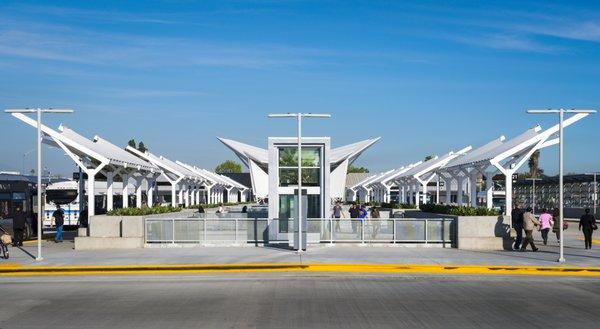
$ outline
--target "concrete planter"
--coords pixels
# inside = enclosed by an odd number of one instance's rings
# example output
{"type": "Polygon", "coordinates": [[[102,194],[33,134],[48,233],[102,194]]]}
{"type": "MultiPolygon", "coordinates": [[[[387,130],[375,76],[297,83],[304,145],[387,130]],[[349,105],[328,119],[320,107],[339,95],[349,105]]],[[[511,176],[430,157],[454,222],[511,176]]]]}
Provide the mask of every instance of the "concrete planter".
{"type": "Polygon", "coordinates": [[[500,216],[457,216],[457,245],[458,249],[467,250],[510,250],[512,245],[512,239],[510,236],[510,217],[500,216]]]}
{"type": "Polygon", "coordinates": [[[179,217],[186,217],[191,214],[187,212],[178,212],[174,213],[170,213],[142,216],[117,216],[97,215],[90,218],[87,236],[79,236],[75,238],[75,250],[81,250],[110,249],[128,249],[143,248],[144,244],[144,218],[157,218],[178,216],[179,217]]]}

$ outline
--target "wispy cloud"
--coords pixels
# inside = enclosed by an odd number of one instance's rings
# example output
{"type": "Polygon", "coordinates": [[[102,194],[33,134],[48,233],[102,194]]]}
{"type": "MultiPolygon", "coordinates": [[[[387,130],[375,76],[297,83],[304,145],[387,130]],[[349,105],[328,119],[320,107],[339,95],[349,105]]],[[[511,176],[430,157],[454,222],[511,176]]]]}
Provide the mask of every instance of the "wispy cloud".
{"type": "Polygon", "coordinates": [[[485,35],[469,36],[449,36],[447,39],[466,44],[488,48],[503,50],[507,50],[527,52],[548,53],[555,53],[563,50],[561,47],[540,43],[522,36],[507,34],[483,34],[485,35]]]}
{"type": "Polygon", "coordinates": [[[137,89],[128,89],[120,88],[118,89],[98,89],[90,91],[93,95],[98,95],[111,98],[121,98],[119,99],[128,98],[132,99],[143,98],[145,99],[150,98],[162,98],[185,97],[199,96],[206,95],[206,93],[201,91],[189,90],[165,90],[137,89]]]}
{"type": "Polygon", "coordinates": [[[548,24],[518,25],[514,29],[527,33],[541,35],[574,40],[596,42],[600,42],[600,24],[596,21],[585,21],[581,22],[559,22],[548,24]]]}
{"type": "Polygon", "coordinates": [[[137,68],[162,67],[190,67],[197,66],[220,67],[234,67],[260,69],[306,65],[323,56],[330,56],[329,52],[311,48],[301,48],[271,44],[253,45],[204,42],[195,39],[177,38],[155,38],[139,36],[101,33],[73,29],[67,32],[28,28],[23,26],[7,27],[0,27],[0,55],[43,60],[48,60],[84,64],[137,68]]]}

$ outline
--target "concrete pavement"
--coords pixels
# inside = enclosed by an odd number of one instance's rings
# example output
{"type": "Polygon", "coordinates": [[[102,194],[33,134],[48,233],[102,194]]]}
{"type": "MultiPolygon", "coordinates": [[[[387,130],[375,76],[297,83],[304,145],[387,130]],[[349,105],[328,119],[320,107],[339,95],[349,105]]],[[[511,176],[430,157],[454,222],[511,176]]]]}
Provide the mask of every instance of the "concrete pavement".
{"type": "Polygon", "coordinates": [[[145,328],[366,328],[545,328],[593,328],[600,322],[600,279],[517,277],[450,277],[359,275],[240,274],[222,277],[217,275],[172,277],[71,277],[2,279],[2,291],[7,298],[0,308],[0,329],[22,328],[145,328]]]}

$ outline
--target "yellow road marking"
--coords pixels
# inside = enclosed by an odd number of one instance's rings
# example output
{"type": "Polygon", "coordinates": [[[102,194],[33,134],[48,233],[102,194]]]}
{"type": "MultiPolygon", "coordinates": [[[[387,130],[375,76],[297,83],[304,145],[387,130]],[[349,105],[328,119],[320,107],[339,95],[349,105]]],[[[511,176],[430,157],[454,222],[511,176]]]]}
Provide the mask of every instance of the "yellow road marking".
{"type": "Polygon", "coordinates": [[[0,264],[0,269],[5,268],[13,268],[18,267],[21,265],[14,263],[4,263],[0,264]]]}
{"type": "MultiPolygon", "coordinates": [[[[600,239],[592,239],[592,243],[595,244],[600,244],[600,239]]],[[[585,237],[578,237],[577,240],[582,241],[586,240],[583,238],[585,237]]]]}
{"type": "Polygon", "coordinates": [[[549,266],[492,266],[470,265],[424,265],[402,264],[186,264],[180,265],[144,265],[122,266],[23,266],[0,268],[0,276],[51,276],[74,275],[147,275],[173,274],[232,273],[304,272],[309,273],[377,273],[400,274],[465,275],[525,275],[548,276],[575,276],[600,277],[600,267],[571,267],[549,266]]]}

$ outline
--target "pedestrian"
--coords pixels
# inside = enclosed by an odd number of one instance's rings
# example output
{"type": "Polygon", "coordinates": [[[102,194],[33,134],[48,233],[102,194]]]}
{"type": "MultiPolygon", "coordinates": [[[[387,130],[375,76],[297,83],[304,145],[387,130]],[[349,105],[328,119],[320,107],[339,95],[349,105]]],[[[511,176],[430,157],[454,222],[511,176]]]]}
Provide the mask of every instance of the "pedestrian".
{"type": "Polygon", "coordinates": [[[340,203],[341,202],[336,202],[332,210],[332,217],[335,221],[336,223],[335,227],[338,232],[339,232],[340,228],[340,221],[344,216],[342,207],[340,203]]]}
{"type": "Polygon", "coordinates": [[[13,215],[13,230],[14,236],[13,245],[14,247],[23,246],[23,242],[24,232],[26,228],[26,216],[22,210],[21,206],[17,206],[13,215]]]}
{"type": "Polygon", "coordinates": [[[56,204],[57,209],[53,212],[52,216],[54,220],[56,230],[55,239],[54,238],[55,243],[62,243],[63,241],[63,234],[64,216],[64,212],[60,206],[60,204],[56,204]]]}
{"type": "Polygon", "coordinates": [[[372,207],[371,210],[371,219],[375,219],[372,222],[373,229],[372,230],[372,239],[376,238],[380,229],[381,224],[380,219],[380,213],[377,207],[372,207]]]}
{"type": "Polygon", "coordinates": [[[85,228],[87,228],[89,223],[88,220],[88,210],[87,206],[80,212],[79,219],[79,223],[80,227],[85,228]]]}
{"type": "Polygon", "coordinates": [[[513,229],[516,231],[516,235],[514,247],[515,250],[520,250],[521,245],[523,240],[523,213],[522,204],[518,201],[511,213],[511,217],[512,225],[513,229]]]}
{"type": "Polygon", "coordinates": [[[529,243],[531,245],[533,252],[538,251],[538,248],[535,246],[533,236],[533,231],[535,228],[535,226],[539,226],[540,224],[533,213],[532,208],[528,207],[526,211],[523,215],[523,227],[525,231],[525,238],[523,244],[520,249],[521,252],[525,252],[529,243]]]}
{"type": "Polygon", "coordinates": [[[358,216],[359,219],[366,219],[368,216],[368,210],[367,210],[365,205],[364,204],[360,206],[358,216]]]}
{"type": "MultiPolygon", "coordinates": [[[[557,243],[560,243],[561,236],[560,221],[560,212],[558,208],[555,208],[552,213],[553,219],[553,225],[552,230],[555,234],[557,239],[557,243]]],[[[565,226],[568,223],[564,222],[565,226]]]]}
{"type": "Polygon", "coordinates": [[[587,208],[584,215],[580,217],[579,227],[579,231],[583,231],[585,243],[585,249],[592,249],[592,239],[593,231],[598,229],[594,216],[590,213],[590,209],[587,208]]]}
{"type": "Polygon", "coordinates": [[[218,208],[216,212],[218,214],[223,214],[225,213],[225,209],[223,203],[220,203],[218,208]]]}
{"type": "MultiPolygon", "coordinates": [[[[360,206],[358,216],[359,221],[360,219],[361,225],[361,229],[364,234],[365,223],[365,220],[368,216],[369,215],[368,210],[367,210],[365,205],[364,204],[360,206]]],[[[362,236],[361,239],[362,241],[362,236]]]]}
{"type": "Polygon", "coordinates": [[[351,224],[353,233],[356,233],[356,224],[359,213],[359,210],[356,204],[357,203],[352,203],[349,210],[351,224]]]}
{"type": "Polygon", "coordinates": [[[247,213],[247,211],[248,207],[244,205],[241,212],[243,213],[247,213]]]}
{"type": "Polygon", "coordinates": [[[198,208],[198,213],[200,214],[204,214],[205,212],[205,210],[202,205],[199,205],[198,208]]]}
{"type": "Polygon", "coordinates": [[[553,218],[551,214],[544,208],[541,213],[539,219],[540,225],[540,229],[544,245],[547,245],[548,238],[548,234],[550,230],[553,226],[553,218]]]}

